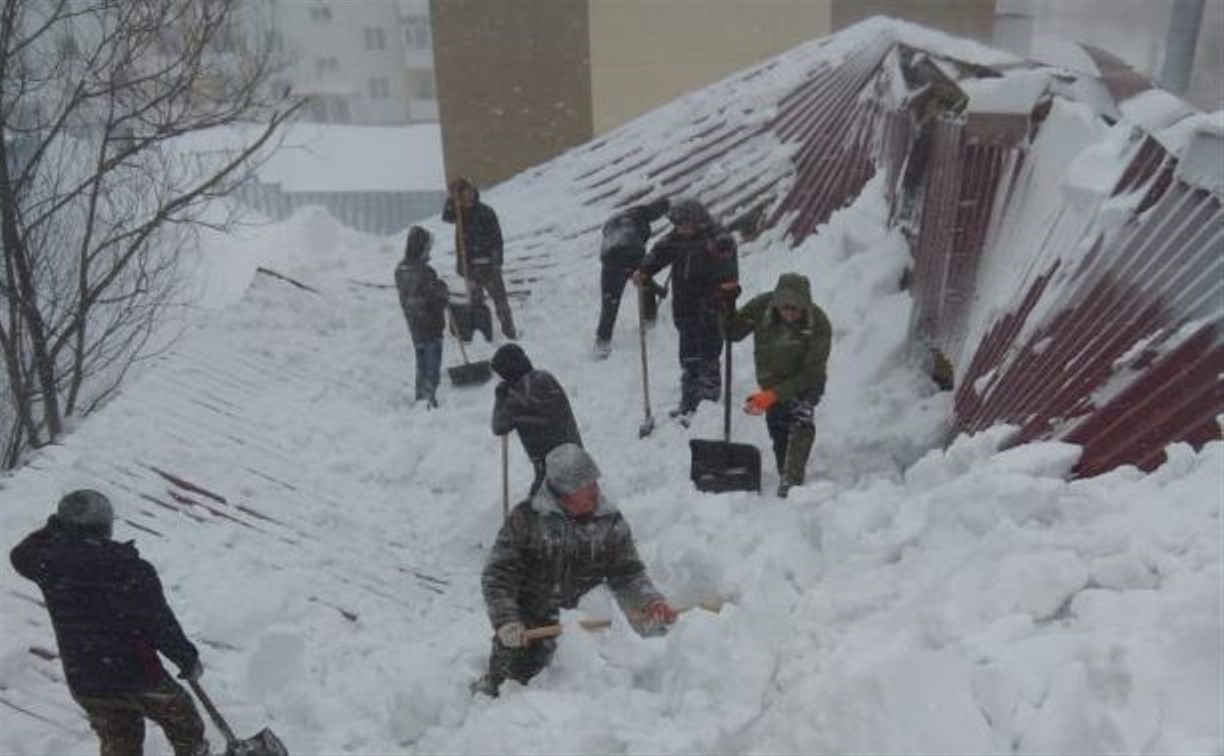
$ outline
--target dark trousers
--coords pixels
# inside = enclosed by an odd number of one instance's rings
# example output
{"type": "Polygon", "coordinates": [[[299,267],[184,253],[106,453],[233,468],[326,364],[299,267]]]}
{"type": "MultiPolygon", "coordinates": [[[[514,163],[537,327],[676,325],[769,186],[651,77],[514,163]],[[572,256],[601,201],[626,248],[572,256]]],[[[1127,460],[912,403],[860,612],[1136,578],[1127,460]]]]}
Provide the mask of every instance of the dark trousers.
{"type": "Polygon", "coordinates": [[[534,641],[525,649],[513,649],[505,647],[494,638],[489,663],[488,681],[491,685],[491,694],[496,696],[496,691],[505,680],[509,679],[525,684],[549,664],[555,652],[556,644],[554,639],[542,639],[534,641]]]}
{"type": "Polygon", "coordinates": [[[436,391],[440,381],[440,371],[443,342],[439,340],[416,343],[414,347],[416,368],[415,379],[415,397],[417,401],[424,400],[436,403],[436,391]]]}
{"type": "Polygon", "coordinates": [[[484,303],[486,290],[492,301],[504,335],[508,338],[516,337],[516,331],[510,309],[500,266],[485,265],[472,267],[469,281],[472,303],[478,306],[484,303]]]}
{"type": "Polygon", "coordinates": [[[694,317],[675,318],[675,324],[679,333],[679,359],[681,367],[681,398],[680,409],[685,412],[694,411],[702,400],[718,401],[721,395],[721,368],[720,359],[723,343],[717,317],[711,313],[704,313],[694,317]]]}
{"type": "MultiPolygon", "coordinates": [[[[624,290],[635,269],[614,263],[604,263],[601,267],[600,283],[601,287],[601,305],[596,337],[600,341],[610,341],[624,290]]],[[[648,289],[641,289],[639,295],[642,299],[643,317],[648,324],[657,319],[657,298],[654,292],[648,289]]]]}
{"type": "Polygon", "coordinates": [[[164,673],[158,685],[150,690],[104,698],[77,697],[77,701],[86,712],[91,727],[100,738],[100,756],[138,756],[142,755],[145,730],[144,719],[149,718],[161,727],[174,750],[175,756],[200,756],[209,752],[209,746],[204,737],[205,727],[190,696],[185,689],[164,673]]]}
{"type": "Polygon", "coordinates": [[[800,394],[785,402],[778,403],[768,410],[765,417],[768,431],[771,439],[777,468],[780,473],[784,470],[787,451],[792,430],[803,428],[814,430],[813,413],[818,399],[800,394]]]}

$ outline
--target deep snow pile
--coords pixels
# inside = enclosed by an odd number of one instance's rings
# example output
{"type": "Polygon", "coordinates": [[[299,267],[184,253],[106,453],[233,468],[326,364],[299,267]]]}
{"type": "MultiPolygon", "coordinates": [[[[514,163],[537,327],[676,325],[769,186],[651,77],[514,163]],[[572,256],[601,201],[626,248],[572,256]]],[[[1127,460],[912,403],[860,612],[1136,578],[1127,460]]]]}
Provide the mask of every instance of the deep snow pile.
{"type": "MultiPolygon", "coordinates": [[[[500,752],[1218,752],[1221,747],[1221,448],[1174,449],[1173,461],[1151,476],[1124,469],[1091,481],[1064,482],[1076,449],[1051,443],[996,453],[999,431],[933,451],[948,404],[904,358],[909,297],[897,288],[906,253],[902,239],[886,230],[879,188],[873,184],[858,202],[795,252],[746,250],[743,282],[750,293],[770,286],[781,270],[805,271],[836,329],[828,394],[820,408],[811,482],[783,502],[766,495],[696,495],[687,480],[687,436],[717,437],[720,414],[706,404],[691,432],[667,424],[639,442],[639,389],[633,312],[623,311],[610,361],[590,361],[597,277],[589,259],[565,259],[520,311],[527,352],[568,386],[582,430],[637,538],[654,580],[679,604],[729,598],[721,614],[691,610],[666,639],[638,639],[598,591],[578,613],[617,619],[607,633],[568,632],[552,667],[527,688],[509,684],[500,700],[470,699],[465,688],[484,663],[489,635],[477,584],[482,559],[500,518],[497,442],[486,430],[492,389],[443,390],[439,413],[409,406],[411,358],[393,291],[356,283],[389,282],[399,245],[343,231],[323,215],[303,214],[247,243],[320,291],[318,296],[260,276],[244,299],[195,331],[110,407],[4,484],[3,542],[7,546],[41,521],[62,489],[96,485],[115,495],[124,516],[160,532],[163,539],[119,525],[160,568],[173,606],[204,653],[207,683],[241,734],[269,723],[295,753],[500,752]],[[202,522],[152,507],[142,516],[140,492],[157,490],[144,466],[165,468],[292,527],[283,539],[206,516],[202,522]]],[[[51,663],[26,650],[55,648],[35,590],[4,566],[0,749],[6,753],[88,753],[96,746],[51,663]]],[[[667,407],[677,396],[674,332],[666,318],[650,336],[655,406],[667,407]]],[[[734,398],[751,391],[750,344],[737,346],[734,398]]],[[[515,442],[510,457],[514,491],[524,490],[529,470],[515,442]]],[[[736,436],[767,444],[762,423],[740,416],[736,436]]],[[[159,733],[150,732],[150,753],[167,752],[159,733]]]]}

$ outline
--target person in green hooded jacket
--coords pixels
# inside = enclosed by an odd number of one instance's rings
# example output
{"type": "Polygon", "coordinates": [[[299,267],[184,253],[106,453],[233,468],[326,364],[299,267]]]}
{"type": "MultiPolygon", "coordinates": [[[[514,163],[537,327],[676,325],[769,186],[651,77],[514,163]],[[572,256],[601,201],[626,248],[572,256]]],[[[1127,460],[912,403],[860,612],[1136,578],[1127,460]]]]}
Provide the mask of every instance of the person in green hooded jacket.
{"type": "Polygon", "coordinates": [[[748,397],[743,409],[750,415],[764,414],[771,439],[780,480],[777,494],[784,498],[791,488],[803,483],[808,459],[814,439],[813,411],[823,396],[826,380],[826,368],[831,342],[831,325],[823,310],[811,301],[810,282],[804,275],[787,273],[780,276],[773,292],[756,296],[738,310],[732,308],[728,322],[730,339],[738,341],[753,333],[756,378],[760,389],[748,397]]]}

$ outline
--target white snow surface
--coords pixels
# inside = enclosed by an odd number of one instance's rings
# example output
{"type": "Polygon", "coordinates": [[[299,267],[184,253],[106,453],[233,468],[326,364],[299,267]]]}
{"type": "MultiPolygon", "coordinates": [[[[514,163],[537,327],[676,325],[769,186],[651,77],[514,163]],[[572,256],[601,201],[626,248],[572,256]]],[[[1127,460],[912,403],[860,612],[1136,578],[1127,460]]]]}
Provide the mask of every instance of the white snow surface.
{"type": "MultiPolygon", "coordinates": [[[[807,484],[779,501],[764,422],[735,412],[733,436],[763,449],[765,494],[698,494],[688,480],[688,438],[720,438],[722,412],[706,404],[688,431],[664,420],[648,439],[637,439],[641,403],[636,317],[626,297],[607,362],[590,359],[598,299],[595,229],[602,213],[571,198],[569,177],[601,165],[599,150],[569,152],[565,169],[544,167],[485,193],[509,232],[508,269],[540,262],[516,254],[515,229],[549,229],[530,299],[514,303],[527,354],[566,385],[586,444],[601,465],[605,492],[627,516],[651,576],[677,607],[724,600],[722,611],[688,610],[666,638],[639,639],[601,588],[571,613],[553,665],[527,686],[507,683],[499,700],[469,696],[467,685],[483,671],[491,635],[479,588],[479,572],[502,517],[499,442],[488,430],[493,388],[441,388],[439,412],[411,405],[412,349],[393,290],[388,285],[403,242],[347,231],[319,209],[302,211],[289,221],[214,240],[199,321],[112,403],[0,484],[0,540],[7,549],[44,521],[63,492],[86,486],[106,491],[118,507],[117,539],[133,539],[160,571],[169,601],[203,654],[204,682],[240,737],[269,725],[295,753],[1220,753],[1224,748],[1224,532],[1221,521],[1224,444],[1169,447],[1169,462],[1150,475],[1126,467],[1090,480],[1067,481],[1079,449],[1057,442],[1000,450],[1012,431],[1003,427],[941,447],[951,406],[908,357],[909,294],[897,288],[909,256],[903,236],[890,229],[879,181],[797,249],[771,234],[742,247],[742,279],[747,294],[771,289],[780,272],[802,271],[834,326],[834,343],[807,484]],[[262,264],[318,289],[314,294],[252,271],[262,264]],[[589,634],[576,626],[580,617],[611,617],[611,629],[589,634]],[[214,498],[163,478],[158,470],[207,490],[214,498]]],[[[3,562],[0,579],[0,754],[96,753],[96,740],[64,686],[50,626],[36,588],[3,562]]],[[[675,333],[667,313],[648,336],[653,407],[659,416],[679,399],[675,333]]],[[[713,96],[707,91],[635,123],[639,138],[667,139],[671,118],[713,96]]],[[[750,340],[735,347],[734,401],[753,391],[750,340]]],[[[514,440],[508,460],[514,499],[526,492],[531,468],[514,440]]],[[[435,268],[450,275],[449,229],[436,222],[435,268]]],[[[170,753],[158,729],[149,727],[146,753],[170,753]]],[[[486,359],[494,346],[477,341],[470,356],[486,359]]],[[[1035,202],[1029,218],[1048,217],[1047,201],[1035,202]]],[[[443,365],[460,361],[448,342],[443,365]]]]}

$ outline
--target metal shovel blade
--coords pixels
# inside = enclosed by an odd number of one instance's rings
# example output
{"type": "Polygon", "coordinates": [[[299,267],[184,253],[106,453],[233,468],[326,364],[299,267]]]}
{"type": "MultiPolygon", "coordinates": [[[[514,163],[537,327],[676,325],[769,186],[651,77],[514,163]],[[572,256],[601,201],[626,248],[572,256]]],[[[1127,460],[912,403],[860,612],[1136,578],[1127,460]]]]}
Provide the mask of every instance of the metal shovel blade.
{"type": "Polygon", "coordinates": [[[639,426],[639,438],[644,438],[650,435],[655,427],[654,418],[648,415],[639,426]]]}
{"type": "Polygon", "coordinates": [[[265,728],[251,738],[239,740],[234,740],[229,743],[225,752],[225,756],[289,756],[288,751],[282,742],[270,729],[265,728]]]}
{"type": "Polygon", "coordinates": [[[733,491],[760,491],[761,471],[761,461],[759,449],[753,445],[723,441],[690,439],[691,459],[690,476],[699,491],[714,493],[733,491]]]}
{"type": "Polygon", "coordinates": [[[454,386],[472,386],[487,383],[492,377],[492,370],[490,361],[479,361],[447,368],[448,376],[454,386]]]}

